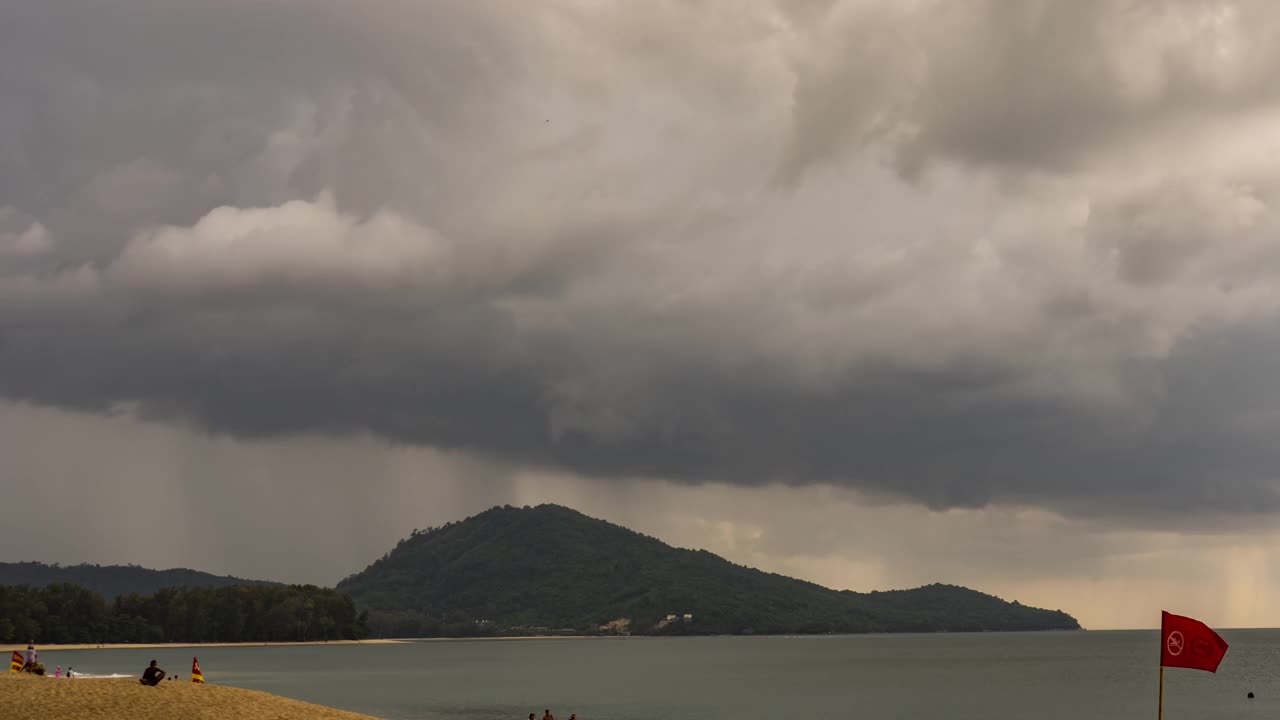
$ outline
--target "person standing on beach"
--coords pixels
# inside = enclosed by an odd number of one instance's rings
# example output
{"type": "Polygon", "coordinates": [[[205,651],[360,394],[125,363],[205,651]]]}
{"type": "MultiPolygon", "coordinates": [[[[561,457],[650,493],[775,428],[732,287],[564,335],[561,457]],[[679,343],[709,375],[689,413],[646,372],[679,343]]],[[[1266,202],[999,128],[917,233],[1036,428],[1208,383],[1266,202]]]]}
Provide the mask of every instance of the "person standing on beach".
{"type": "Polygon", "coordinates": [[[38,654],[34,648],[34,644],[32,640],[29,643],[25,653],[25,668],[31,668],[36,665],[38,658],[38,654]]]}
{"type": "Polygon", "coordinates": [[[63,677],[63,673],[61,667],[62,666],[57,666],[55,672],[54,677],[57,678],[61,678],[63,677]]]}
{"type": "Polygon", "coordinates": [[[71,666],[68,666],[66,674],[66,678],[70,679],[71,678],[73,677],[72,668],[71,666]]]}
{"type": "Polygon", "coordinates": [[[544,709],[544,715],[542,720],[554,720],[554,716],[551,714],[549,709],[544,709]]]}

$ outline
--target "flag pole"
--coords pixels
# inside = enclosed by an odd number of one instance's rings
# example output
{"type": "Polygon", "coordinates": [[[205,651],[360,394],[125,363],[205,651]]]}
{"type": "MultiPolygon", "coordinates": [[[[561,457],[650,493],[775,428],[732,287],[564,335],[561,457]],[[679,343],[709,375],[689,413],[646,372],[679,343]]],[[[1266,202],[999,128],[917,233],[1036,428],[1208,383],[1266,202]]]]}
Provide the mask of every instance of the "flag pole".
{"type": "Polygon", "coordinates": [[[1159,680],[1158,699],[1158,711],[1157,720],[1163,720],[1163,699],[1164,677],[1164,659],[1165,645],[1166,641],[1164,635],[1165,614],[1162,610],[1162,618],[1159,632],[1158,651],[1159,680]]]}
{"type": "Polygon", "coordinates": [[[1159,669],[1159,689],[1158,712],[1158,720],[1163,720],[1163,697],[1164,675],[1164,667],[1162,663],[1159,669]]]}

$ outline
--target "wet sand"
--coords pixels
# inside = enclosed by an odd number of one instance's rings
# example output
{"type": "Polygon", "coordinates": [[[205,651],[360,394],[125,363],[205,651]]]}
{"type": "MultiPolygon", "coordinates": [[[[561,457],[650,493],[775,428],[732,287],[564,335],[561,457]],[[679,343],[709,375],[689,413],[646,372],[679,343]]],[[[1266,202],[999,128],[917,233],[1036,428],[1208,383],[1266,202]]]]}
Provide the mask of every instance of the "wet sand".
{"type": "Polygon", "coordinates": [[[163,682],[157,687],[142,686],[136,679],[59,679],[7,673],[0,676],[0,712],[5,720],[83,720],[106,718],[138,720],[220,720],[226,718],[241,720],[373,720],[368,716],[297,701],[263,692],[215,685],[204,685],[181,681],[163,682]]]}

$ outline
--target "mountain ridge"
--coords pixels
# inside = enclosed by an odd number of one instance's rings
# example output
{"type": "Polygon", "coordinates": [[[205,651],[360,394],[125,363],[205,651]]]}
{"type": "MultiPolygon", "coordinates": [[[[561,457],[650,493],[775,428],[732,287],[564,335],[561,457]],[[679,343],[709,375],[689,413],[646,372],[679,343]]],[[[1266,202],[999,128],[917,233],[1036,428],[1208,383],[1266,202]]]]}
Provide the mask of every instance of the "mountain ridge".
{"type": "Polygon", "coordinates": [[[108,600],[121,595],[137,594],[150,595],[163,588],[190,587],[223,587],[235,585],[283,585],[273,581],[245,579],[227,575],[217,575],[187,568],[152,569],[134,565],[101,565],[85,563],[74,565],[49,564],[32,561],[19,562],[0,562],[0,585],[42,587],[54,584],[67,583],[79,586],[101,595],[108,600]]]}
{"type": "Polygon", "coordinates": [[[936,583],[918,588],[861,593],[833,590],[817,584],[732,563],[708,551],[675,548],[654,538],[556,504],[531,507],[498,506],[459,521],[412,533],[371,565],[337,583],[368,613],[375,636],[412,636],[622,632],[630,634],[735,634],[907,632],[1080,629],[1076,620],[1066,613],[1029,607],[962,587],[936,583]]]}

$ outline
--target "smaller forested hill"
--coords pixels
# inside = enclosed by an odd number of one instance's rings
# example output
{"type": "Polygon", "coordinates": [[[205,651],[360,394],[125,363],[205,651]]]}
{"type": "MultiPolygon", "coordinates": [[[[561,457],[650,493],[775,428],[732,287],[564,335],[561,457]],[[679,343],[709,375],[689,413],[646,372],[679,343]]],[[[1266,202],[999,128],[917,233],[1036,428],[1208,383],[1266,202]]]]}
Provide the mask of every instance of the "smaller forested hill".
{"type": "Polygon", "coordinates": [[[86,564],[63,566],[32,562],[0,563],[0,585],[27,585],[35,587],[61,583],[70,583],[100,594],[109,600],[117,596],[134,593],[151,594],[162,588],[179,587],[222,587],[234,585],[278,585],[279,583],[243,579],[229,576],[220,576],[184,568],[161,570],[154,570],[132,565],[113,565],[105,566],[86,564]]]}
{"type": "Polygon", "coordinates": [[[1077,621],[1066,613],[1032,608],[961,587],[935,585],[909,590],[869,593],[842,591],[734,564],[709,552],[673,548],[658,540],[560,506],[544,505],[533,508],[497,507],[460,522],[414,534],[364,570],[337,585],[370,613],[370,628],[376,636],[416,636],[556,632],[623,631],[638,634],[849,633],[1079,629],[1077,621]]]}

